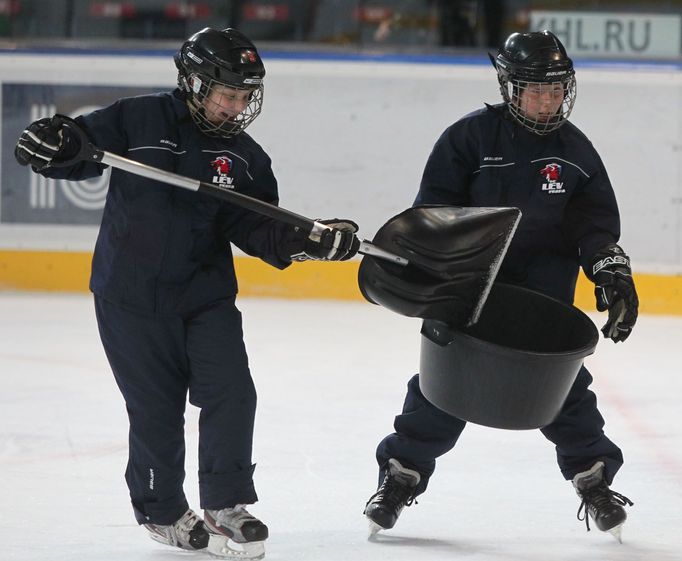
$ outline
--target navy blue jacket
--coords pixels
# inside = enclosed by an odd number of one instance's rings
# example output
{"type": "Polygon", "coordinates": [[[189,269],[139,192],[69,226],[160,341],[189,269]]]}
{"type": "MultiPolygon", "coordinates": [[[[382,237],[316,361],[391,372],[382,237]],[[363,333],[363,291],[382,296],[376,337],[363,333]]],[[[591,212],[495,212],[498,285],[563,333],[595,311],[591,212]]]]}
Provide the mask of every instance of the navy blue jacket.
{"type": "Polygon", "coordinates": [[[589,140],[570,121],[546,136],[538,136],[513,123],[504,104],[484,108],[466,116],[446,129],[435,145],[427,162],[415,204],[445,204],[459,206],[517,206],[522,212],[522,218],[498,276],[498,280],[528,287],[567,302],[572,302],[580,264],[586,268],[595,252],[608,244],[617,242],[620,235],[619,213],[614,193],[603,163],[589,140]]]}
{"type": "MultiPolygon", "coordinates": [[[[182,315],[217,300],[233,296],[237,290],[230,241],[248,254],[259,257],[280,269],[291,263],[281,246],[288,228],[272,220],[208,196],[113,169],[92,265],[90,288],[94,293],[111,302],[136,311],[161,315],[182,315]]],[[[121,99],[108,107],[77,118],[94,144],[104,150],[159,168],[198,180],[229,185],[237,191],[274,204],[278,202],[277,184],[271,168],[270,158],[246,132],[227,140],[211,138],[201,133],[192,121],[181,91],[121,99]]],[[[69,168],[49,168],[43,172],[46,176],[79,180],[101,175],[105,166],[93,163],[82,163],[69,168]]]]}

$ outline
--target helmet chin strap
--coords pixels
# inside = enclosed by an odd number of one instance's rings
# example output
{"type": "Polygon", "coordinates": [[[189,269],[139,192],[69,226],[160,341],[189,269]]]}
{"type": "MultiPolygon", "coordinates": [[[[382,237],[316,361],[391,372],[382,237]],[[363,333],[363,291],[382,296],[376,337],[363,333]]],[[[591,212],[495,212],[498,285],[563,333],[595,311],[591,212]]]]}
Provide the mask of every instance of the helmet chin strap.
{"type": "Polygon", "coordinates": [[[180,86],[183,91],[187,92],[191,91],[189,90],[191,89],[185,76],[181,74],[179,74],[178,81],[180,86]]]}

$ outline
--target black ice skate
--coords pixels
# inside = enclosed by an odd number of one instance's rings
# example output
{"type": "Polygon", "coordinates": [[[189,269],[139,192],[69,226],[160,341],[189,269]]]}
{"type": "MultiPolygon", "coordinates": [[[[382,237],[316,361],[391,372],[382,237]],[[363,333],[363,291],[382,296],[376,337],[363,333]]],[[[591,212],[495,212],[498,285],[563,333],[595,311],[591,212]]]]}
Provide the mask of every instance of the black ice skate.
{"type": "Polygon", "coordinates": [[[590,470],[577,474],[573,479],[573,484],[578,495],[582,500],[577,516],[579,520],[585,520],[588,532],[590,529],[588,518],[592,518],[599,530],[611,533],[622,544],[622,527],[627,517],[624,506],[633,504],[628,498],[610,489],[604,478],[604,463],[600,461],[594,464],[590,470]]]}
{"type": "Polygon", "coordinates": [[[415,498],[415,492],[421,478],[418,472],[403,467],[398,460],[391,458],[388,462],[388,469],[384,480],[376,493],[367,502],[364,512],[370,522],[370,537],[382,529],[388,529],[393,528],[403,508],[412,504],[415,498]]]}
{"type": "Polygon", "coordinates": [[[268,538],[269,532],[267,526],[247,511],[245,505],[236,505],[235,507],[218,510],[204,510],[205,524],[209,532],[208,552],[215,556],[228,559],[256,560],[263,559],[265,554],[264,541],[268,538]],[[236,543],[238,547],[233,547],[236,543]]]}
{"type": "Polygon", "coordinates": [[[201,518],[190,509],[177,521],[171,525],[144,524],[144,526],[149,532],[151,538],[156,541],[163,544],[177,547],[188,550],[197,550],[206,548],[209,540],[209,535],[201,518]]]}

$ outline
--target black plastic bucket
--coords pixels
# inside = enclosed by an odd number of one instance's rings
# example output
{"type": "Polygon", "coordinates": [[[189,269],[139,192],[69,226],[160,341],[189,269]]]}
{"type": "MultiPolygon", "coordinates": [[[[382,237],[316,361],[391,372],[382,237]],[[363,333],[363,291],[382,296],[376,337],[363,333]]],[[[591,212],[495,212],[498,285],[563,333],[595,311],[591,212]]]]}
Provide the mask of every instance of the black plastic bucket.
{"type": "Polygon", "coordinates": [[[420,390],[431,403],[451,415],[477,424],[504,429],[533,429],[548,425],[556,418],[579,371],[585,357],[593,353],[599,340],[597,328],[587,316],[575,307],[536,292],[516,286],[494,284],[478,323],[466,329],[455,331],[445,323],[426,319],[423,324],[420,364],[420,390]]]}

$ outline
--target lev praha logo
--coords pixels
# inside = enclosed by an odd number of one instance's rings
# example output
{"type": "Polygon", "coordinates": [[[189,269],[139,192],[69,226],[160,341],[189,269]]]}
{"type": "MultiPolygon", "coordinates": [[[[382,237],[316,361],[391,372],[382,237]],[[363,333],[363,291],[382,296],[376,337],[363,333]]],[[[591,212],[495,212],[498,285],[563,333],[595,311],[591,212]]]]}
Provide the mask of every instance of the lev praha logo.
{"type": "Polygon", "coordinates": [[[233,167],[233,163],[231,159],[225,156],[220,156],[209,163],[214,170],[215,174],[212,180],[214,184],[232,189],[233,178],[229,176],[233,167]]]}
{"type": "Polygon", "coordinates": [[[565,193],[564,185],[561,181],[562,166],[556,163],[550,163],[543,167],[539,172],[545,179],[545,181],[542,185],[542,191],[552,194],[565,193]]]}

